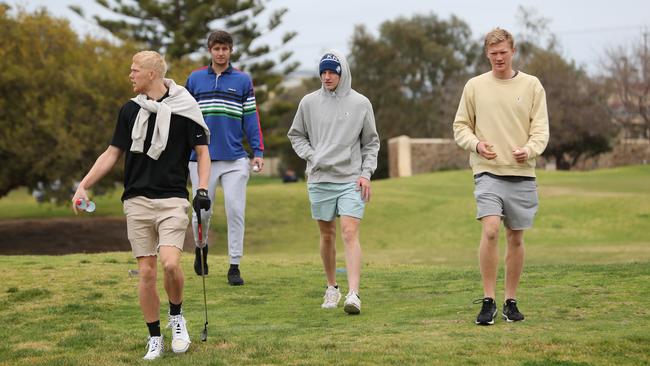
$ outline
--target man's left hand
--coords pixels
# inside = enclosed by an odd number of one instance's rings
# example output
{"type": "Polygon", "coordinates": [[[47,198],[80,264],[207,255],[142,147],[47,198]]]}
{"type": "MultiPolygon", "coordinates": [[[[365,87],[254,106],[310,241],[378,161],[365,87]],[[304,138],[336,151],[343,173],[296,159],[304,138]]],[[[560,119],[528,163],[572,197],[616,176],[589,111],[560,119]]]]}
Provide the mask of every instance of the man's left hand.
{"type": "Polygon", "coordinates": [[[199,212],[201,209],[208,210],[209,210],[211,205],[211,201],[209,197],[208,192],[206,189],[198,188],[194,196],[193,203],[193,208],[195,212],[199,212]]]}
{"type": "Polygon", "coordinates": [[[528,159],[528,153],[526,148],[520,147],[522,148],[515,148],[512,153],[513,156],[518,163],[523,163],[527,161],[528,159]]]}
{"type": "Polygon", "coordinates": [[[361,177],[356,181],[357,190],[360,190],[362,198],[365,202],[369,202],[371,197],[371,185],[370,180],[366,179],[368,178],[361,177]]]}
{"type": "Polygon", "coordinates": [[[261,157],[254,157],[253,162],[252,160],[253,171],[256,172],[262,172],[264,165],[264,159],[261,157]]]}

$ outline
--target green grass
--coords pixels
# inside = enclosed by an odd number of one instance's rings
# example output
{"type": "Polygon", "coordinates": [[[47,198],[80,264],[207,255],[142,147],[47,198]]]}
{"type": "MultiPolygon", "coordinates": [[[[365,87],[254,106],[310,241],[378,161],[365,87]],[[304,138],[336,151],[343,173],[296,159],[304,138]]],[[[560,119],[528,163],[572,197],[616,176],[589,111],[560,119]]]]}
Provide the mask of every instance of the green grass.
{"type": "MultiPolygon", "coordinates": [[[[50,202],[38,203],[31,197],[30,193],[25,187],[11,192],[0,200],[0,220],[5,219],[19,219],[42,218],[73,216],[70,206],[67,202],[63,205],[50,202]]],[[[85,214],[78,215],[82,218],[102,216],[122,216],[123,214],[120,198],[122,193],[121,188],[100,196],[89,195],[97,206],[97,211],[91,215],[85,214]]],[[[257,188],[268,185],[278,184],[282,181],[277,177],[255,176],[249,182],[249,186],[257,188]]]]}
{"type": "MultiPolygon", "coordinates": [[[[528,266],[522,280],[520,301],[529,318],[523,323],[509,324],[499,321],[492,327],[477,327],[472,322],[478,309],[470,301],[479,294],[479,276],[474,267],[446,268],[437,266],[366,264],[364,270],[362,316],[345,316],[341,309],[326,311],[319,309],[322,292],[322,277],[317,259],[303,262],[278,262],[255,256],[246,260],[246,287],[234,288],[226,285],[223,276],[208,276],[210,320],[208,342],[197,341],[203,326],[201,279],[187,273],[185,310],[194,343],[187,355],[178,356],[168,352],[159,364],[189,365],[204,364],[347,364],[495,364],[504,365],[541,364],[640,364],[650,362],[650,335],[647,330],[650,313],[646,304],[650,274],[648,263],[561,266],[555,265],[528,266]]],[[[59,257],[0,257],[0,265],[8,270],[0,299],[6,335],[0,353],[0,363],[16,365],[49,364],[81,365],[86,364],[103,365],[136,364],[143,353],[146,331],[139,312],[135,290],[137,279],[127,276],[127,269],[132,268],[128,253],[76,256],[59,257]],[[119,263],[104,263],[105,256],[120,257],[119,263]],[[8,287],[18,288],[15,292],[6,293],[8,287]],[[90,258],[90,263],[80,263],[82,258],[90,258]],[[55,269],[41,269],[52,263],[55,269]]],[[[185,256],[183,266],[190,269],[191,257],[185,256]]]]}
{"type": "MultiPolygon", "coordinates": [[[[477,327],[472,322],[479,308],[471,302],[482,295],[476,255],[480,227],[473,217],[472,182],[469,171],[452,171],[373,183],[373,197],[362,226],[363,267],[362,288],[363,309],[361,316],[345,316],[341,308],[330,312],[319,309],[323,289],[323,276],[318,253],[318,231],[310,216],[304,183],[284,185],[267,182],[250,186],[247,213],[246,255],[241,269],[248,284],[236,289],[225,284],[224,225],[222,211],[212,220],[216,236],[207,285],[210,322],[208,343],[197,339],[203,327],[202,281],[192,273],[192,256],[182,257],[186,273],[185,312],[194,341],[187,355],[167,354],[157,365],[313,365],[330,364],[353,365],[402,364],[435,365],[650,365],[650,311],[646,301],[650,296],[650,167],[642,166],[589,172],[539,172],[540,209],[535,228],[526,233],[527,258],[518,298],[527,321],[510,325],[498,320],[493,327],[477,327]]],[[[0,365],[129,365],[142,363],[146,333],[136,296],[137,279],[127,275],[136,265],[129,252],[90,255],[46,256],[1,256],[0,309],[4,336],[0,346],[0,365]]],[[[46,214],[23,193],[17,192],[0,201],[3,218],[57,216],[56,207],[46,214]]],[[[120,212],[119,194],[98,204],[98,214],[120,212]]],[[[343,251],[339,242],[339,267],[343,267],[343,251]]],[[[502,297],[502,267],[497,294],[502,297]]],[[[169,347],[169,330],[164,332],[169,347]]],[[[343,276],[338,281],[346,288],[343,276]]]]}

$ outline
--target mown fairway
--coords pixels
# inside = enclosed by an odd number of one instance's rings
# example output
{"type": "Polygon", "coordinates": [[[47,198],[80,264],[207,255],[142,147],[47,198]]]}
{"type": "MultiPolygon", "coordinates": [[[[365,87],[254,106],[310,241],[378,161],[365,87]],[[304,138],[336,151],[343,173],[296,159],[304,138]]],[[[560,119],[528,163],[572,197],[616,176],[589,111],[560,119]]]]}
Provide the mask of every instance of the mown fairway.
{"type": "MultiPolygon", "coordinates": [[[[499,320],[493,327],[477,327],[472,323],[479,308],[471,302],[482,295],[476,255],[480,226],[475,220],[470,171],[445,172],[378,182],[373,185],[373,201],[368,207],[362,229],[364,268],[362,280],[362,315],[346,316],[340,308],[331,312],[319,309],[324,283],[318,252],[318,232],[309,215],[305,185],[263,184],[250,186],[247,216],[247,247],[242,272],[248,284],[238,289],[225,284],[225,223],[218,219],[213,222],[218,238],[210,259],[210,274],[207,280],[210,323],[208,341],[202,344],[197,338],[203,327],[202,281],[192,273],[190,254],[182,259],[186,274],[185,313],[194,342],[185,356],[168,352],[158,365],[334,364],[349,365],[405,364],[588,365],[650,364],[650,285],[650,168],[645,166],[590,172],[540,172],[538,181],[541,205],[535,228],[526,234],[527,258],[519,296],[521,310],[528,316],[524,323],[508,324],[499,320]]],[[[93,255],[45,256],[0,256],[0,316],[3,320],[0,365],[127,365],[141,363],[147,333],[137,305],[136,279],[126,273],[136,265],[129,253],[110,253],[93,255]]],[[[26,195],[17,192],[0,201],[0,215],[6,218],[69,215],[65,209],[35,206],[26,195]]],[[[97,200],[100,214],[120,215],[118,195],[97,200]]],[[[347,289],[343,273],[338,282],[347,289]]],[[[343,248],[339,244],[339,257],[342,261],[343,248]]],[[[169,347],[170,332],[164,332],[169,347]]]]}

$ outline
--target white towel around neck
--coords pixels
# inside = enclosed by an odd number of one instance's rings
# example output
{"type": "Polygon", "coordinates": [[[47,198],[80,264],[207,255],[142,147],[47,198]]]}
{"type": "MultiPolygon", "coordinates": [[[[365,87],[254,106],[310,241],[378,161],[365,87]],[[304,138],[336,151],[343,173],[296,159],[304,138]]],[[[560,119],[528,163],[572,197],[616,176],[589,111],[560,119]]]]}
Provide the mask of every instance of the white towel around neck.
{"type": "Polygon", "coordinates": [[[152,113],[156,113],[155,125],[150,147],[146,154],[153,159],[157,160],[165,149],[168,141],[171,115],[175,114],[186,117],[198,124],[204,129],[208,144],[210,140],[210,131],[203,118],[202,113],[197,102],[191,94],[182,86],[177,85],[172,79],[163,79],[164,84],[169,90],[169,96],[160,102],[148,99],[145,94],[141,94],[131,99],[141,107],[138,113],[134,127],[132,131],[132,143],[130,151],[135,152],[143,152],[149,117],[152,113]]]}

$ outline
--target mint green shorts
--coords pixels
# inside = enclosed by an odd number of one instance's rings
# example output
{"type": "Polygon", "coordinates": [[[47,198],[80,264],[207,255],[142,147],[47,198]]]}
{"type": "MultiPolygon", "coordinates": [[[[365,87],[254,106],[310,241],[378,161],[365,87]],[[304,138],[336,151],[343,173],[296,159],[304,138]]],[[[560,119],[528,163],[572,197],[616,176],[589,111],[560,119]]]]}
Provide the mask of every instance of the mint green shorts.
{"type": "Polygon", "coordinates": [[[347,216],[362,219],[364,214],[365,204],[361,196],[361,191],[357,190],[356,183],[308,183],[308,193],[311,204],[311,208],[312,218],[316,220],[329,221],[333,220],[338,216],[347,216]]]}

